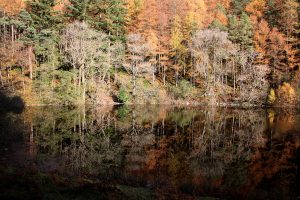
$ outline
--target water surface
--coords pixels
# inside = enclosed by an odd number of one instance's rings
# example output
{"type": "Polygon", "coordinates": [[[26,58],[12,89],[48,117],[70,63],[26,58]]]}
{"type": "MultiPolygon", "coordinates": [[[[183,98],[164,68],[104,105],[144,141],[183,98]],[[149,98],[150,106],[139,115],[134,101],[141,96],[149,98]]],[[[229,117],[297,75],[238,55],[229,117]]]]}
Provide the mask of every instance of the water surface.
{"type": "Polygon", "coordinates": [[[0,179],[0,197],[12,199],[158,199],[295,199],[299,198],[299,156],[300,134],[300,112],[295,109],[246,109],[191,107],[179,108],[164,106],[122,106],[99,108],[72,108],[49,107],[27,108],[20,114],[6,112],[0,114],[0,179]]]}

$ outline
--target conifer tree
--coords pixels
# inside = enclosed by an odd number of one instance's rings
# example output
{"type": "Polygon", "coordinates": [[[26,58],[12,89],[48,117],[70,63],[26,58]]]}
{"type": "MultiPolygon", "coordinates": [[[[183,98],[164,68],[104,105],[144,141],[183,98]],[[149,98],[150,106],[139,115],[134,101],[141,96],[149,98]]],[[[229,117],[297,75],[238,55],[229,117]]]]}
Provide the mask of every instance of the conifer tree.
{"type": "Polygon", "coordinates": [[[71,21],[76,21],[74,20],[81,21],[86,21],[88,18],[88,11],[89,3],[92,1],[88,0],[69,0],[69,4],[67,6],[67,11],[65,15],[66,15],[66,17],[70,18],[71,21]]]}
{"type": "Polygon", "coordinates": [[[253,29],[251,21],[248,15],[244,12],[243,12],[241,16],[240,23],[240,28],[241,32],[240,39],[240,43],[242,47],[246,47],[247,48],[252,46],[253,40],[252,41],[253,35],[253,29]]]}
{"type": "Polygon", "coordinates": [[[229,22],[229,28],[228,26],[229,32],[229,39],[233,42],[238,44],[241,45],[242,48],[246,49],[251,47],[253,42],[252,37],[253,39],[253,29],[251,21],[248,15],[244,12],[243,12],[239,20],[236,16],[231,16],[229,22]]]}
{"type": "Polygon", "coordinates": [[[126,15],[126,11],[125,7],[124,2],[123,0],[92,0],[89,6],[88,11],[91,18],[90,23],[95,29],[103,31],[109,35],[110,39],[114,41],[117,40],[125,40],[125,27],[126,21],[125,19],[126,15]]]}
{"type": "Polygon", "coordinates": [[[44,29],[58,29],[61,21],[61,17],[58,12],[53,9],[56,5],[57,5],[56,0],[29,0],[31,1],[27,1],[27,10],[31,16],[31,17],[33,21],[33,27],[39,32],[44,29]]]}
{"type": "Polygon", "coordinates": [[[239,22],[236,16],[234,15],[229,17],[229,28],[228,26],[229,31],[229,35],[228,37],[232,42],[237,43],[239,42],[239,37],[240,31],[239,26],[239,22]]]}

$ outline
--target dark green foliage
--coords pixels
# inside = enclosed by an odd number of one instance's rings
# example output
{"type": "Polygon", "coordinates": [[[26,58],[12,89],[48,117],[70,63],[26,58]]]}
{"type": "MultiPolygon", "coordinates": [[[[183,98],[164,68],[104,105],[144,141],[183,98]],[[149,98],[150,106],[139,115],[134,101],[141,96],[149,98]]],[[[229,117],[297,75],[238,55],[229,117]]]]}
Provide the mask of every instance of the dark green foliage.
{"type": "Polygon", "coordinates": [[[38,32],[44,29],[50,29],[48,28],[55,29],[59,28],[59,26],[61,21],[61,17],[60,13],[54,10],[54,6],[56,6],[57,2],[56,0],[30,0],[32,1],[27,1],[27,10],[29,13],[32,19],[32,25],[38,32]]]}
{"type": "Polygon", "coordinates": [[[91,24],[97,29],[105,32],[109,35],[111,40],[125,40],[125,19],[126,11],[124,5],[124,1],[122,0],[92,0],[89,11],[92,18],[91,24]]]}
{"type": "Polygon", "coordinates": [[[88,20],[89,16],[88,15],[88,8],[91,1],[89,0],[69,0],[69,4],[70,3],[67,7],[66,17],[70,19],[72,21],[76,20],[83,21],[88,20]]]}
{"type": "Polygon", "coordinates": [[[123,0],[83,0],[85,1],[79,0],[70,0],[70,5],[67,6],[68,11],[66,17],[70,19],[70,21],[78,20],[81,21],[87,21],[90,25],[98,30],[104,31],[109,35],[111,40],[115,41],[116,40],[125,40],[125,18],[126,12],[123,0]]]}
{"type": "Polygon", "coordinates": [[[240,17],[240,19],[236,18],[238,17],[234,15],[229,17],[229,26],[228,28],[229,36],[228,38],[234,43],[240,44],[242,48],[247,49],[251,47],[253,43],[252,36],[253,38],[253,29],[251,21],[249,16],[244,12],[243,12],[240,17]]]}
{"type": "Polygon", "coordinates": [[[229,26],[228,28],[229,36],[228,38],[233,42],[238,42],[239,40],[240,31],[239,28],[239,22],[236,16],[234,15],[229,17],[229,26]]]}
{"type": "Polygon", "coordinates": [[[248,47],[252,46],[253,40],[252,41],[253,33],[253,29],[251,21],[249,16],[244,12],[243,12],[241,16],[240,22],[241,36],[241,45],[244,47],[248,47]]]}
{"type": "Polygon", "coordinates": [[[266,19],[267,19],[270,26],[273,27],[278,27],[278,19],[280,19],[280,12],[276,7],[274,1],[275,0],[268,0],[267,3],[268,8],[265,12],[266,19]]]}
{"type": "Polygon", "coordinates": [[[53,7],[57,4],[55,0],[32,0],[27,2],[27,9],[20,12],[19,16],[19,20],[24,33],[22,38],[26,44],[34,47],[35,53],[39,64],[49,62],[49,53],[52,53],[55,48],[57,49],[58,43],[58,32],[62,26],[62,21],[61,19],[62,15],[58,12],[54,11],[53,7]]]}

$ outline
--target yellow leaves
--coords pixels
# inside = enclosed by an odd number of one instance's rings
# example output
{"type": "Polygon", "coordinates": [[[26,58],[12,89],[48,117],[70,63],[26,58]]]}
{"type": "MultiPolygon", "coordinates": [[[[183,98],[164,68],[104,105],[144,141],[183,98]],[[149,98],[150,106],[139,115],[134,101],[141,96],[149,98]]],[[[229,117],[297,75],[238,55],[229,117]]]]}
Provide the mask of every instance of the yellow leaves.
{"type": "Polygon", "coordinates": [[[284,82],[279,88],[279,92],[285,95],[289,98],[291,98],[295,96],[295,91],[291,86],[289,83],[284,82]]]}
{"type": "MultiPolygon", "coordinates": [[[[275,114],[274,110],[270,109],[269,111],[268,109],[268,117],[269,123],[272,128],[273,124],[274,126],[275,114]]],[[[274,91],[273,88],[272,90],[274,91]]]]}
{"type": "Polygon", "coordinates": [[[203,23],[206,15],[207,9],[205,2],[202,0],[187,0],[186,5],[187,3],[186,19],[190,20],[192,23],[197,24],[197,27],[200,28],[203,26],[203,23]]]}
{"type": "Polygon", "coordinates": [[[129,15],[135,15],[139,13],[142,9],[144,6],[144,2],[145,4],[144,0],[126,0],[127,6],[128,11],[129,15]]]}
{"type": "Polygon", "coordinates": [[[147,40],[150,46],[150,48],[152,51],[156,51],[158,48],[159,40],[155,31],[151,30],[152,31],[149,31],[148,35],[147,40]]]}
{"type": "Polygon", "coordinates": [[[282,106],[286,106],[293,105],[296,101],[296,93],[293,87],[288,83],[284,82],[276,91],[276,94],[274,89],[271,89],[269,93],[268,98],[267,100],[268,104],[274,104],[275,102],[282,106]]]}
{"type": "Polygon", "coordinates": [[[297,101],[297,98],[296,93],[293,87],[288,83],[284,82],[281,86],[280,85],[276,92],[277,96],[277,101],[278,105],[283,106],[288,106],[295,105],[297,101]]]}
{"type": "Polygon", "coordinates": [[[269,93],[268,98],[267,100],[268,104],[273,104],[275,102],[276,98],[275,90],[272,88],[269,93]]]}
{"type": "Polygon", "coordinates": [[[184,20],[183,25],[183,30],[184,28],[183,32],[185,33],[183,33],[185,38],[189,38],[191,34],[193,31],[198,29],[200,21],[198,21],[194,13],[190,11],[191,12],[188,12],[184,20]]]}
{"type": "Polygon", "coordinates": [[[127,10],[127,22],[128,20],[130,24],[131,23],[133,22],[135,18],[137,18],[140,13],[144,7],[145,1],[146,0],[126,0],[127,10]]]}
{"type": "Polygon", "coordinates": [[[171,42],[170,40],[171,45],[174,50],[178,50],[182,48],[182,44],[181,44],[184,38],[181,27],[181,21],[179,17],[180,16],[175,16],[171,32],[171,42]]]}

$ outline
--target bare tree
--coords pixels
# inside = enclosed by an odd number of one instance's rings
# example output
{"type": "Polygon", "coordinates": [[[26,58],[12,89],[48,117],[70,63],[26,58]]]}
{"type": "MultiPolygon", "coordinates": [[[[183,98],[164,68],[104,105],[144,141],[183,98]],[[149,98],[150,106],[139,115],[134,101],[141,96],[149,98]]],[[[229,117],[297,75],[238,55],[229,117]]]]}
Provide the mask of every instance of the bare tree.
{"type": "Polygon", "coordinates": [[[223,101],[230,101],[235,100],[240,102],[238,103],[259,103],[263,102],[263,98],[266,96],[268,88],[268,83],[265,77],[267,73],[266,67],[262,66],[254,66],[253,62],[254,58],[254,54],[250,51],[241,50],[238,45],[232,43],[228,38],[228,33],[217,30],[211,30],[200,30],[196,32],[192,38],[192,42],[190,48],[194,63],[194,73],[198,73],[205,82],[206,94],[209,98],[212,104],[216,104],[219,99],[223,101]]]}
{"type": "Polygon", "coordinates": [[[117,71],[121,66],[124,61],[125,55],[125,46],[121,43],[123,42],[117,41],[112,45],[110,46],[111,58],[111,63],[114,68],[114,81],[116,81],[117,77],[117,71]]]}
{"type": "Polygon", "coordinates": [[[232,42],[227,39],[228,33],[217,30],[211,30],[200,30],[196,32],[192,38],[192,42],[190,48],[193,57],[194,63],[194,73],[199,73],[200,77],[205,80],[206,94],[214,99],[216,95],[215,92],[220,89],[222,93],[225,89],[218,88],[224,83],[228,83],[227,79],[229,74],[234,70],[230,69],[230,58],[236,54],[237,50],[236,46],[232,42]]]}
{"type": "Polygon", "coordinates": [[[129,36],[128,34],[127,46],[129,54],[128,59],[128,61],[124,66],[128,72],[129,71],[132,75],[133,89],[133,96],[137,95],[136,94],[136,79],[139,74],[147,73],[148,74],[152,74],[153,72],[152,70],[155,68],[151,67],[151,62],[148,61],[150,57],[150,45],[144,41],[144,40],[140,34],[130,34],[129,36]]]}
{"type": "Polygon", "coordinates": [[[74,71],[74,85],[80,93],[80,88],[82,88],[81,94],[85,102],[86,88],[87,85],[86,80],[87,78],[91,78],[98,77],[103,80],[110,66],[108,59],[107,49],[108,45],[108,40],[107,35],[101,32],[95,30],[89,27],[87,23],[75,21],[67,26],[63,32],[62,39],[62,44],[64,55],[65,60],[73,67],[74,71]]]}

